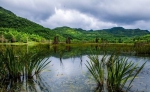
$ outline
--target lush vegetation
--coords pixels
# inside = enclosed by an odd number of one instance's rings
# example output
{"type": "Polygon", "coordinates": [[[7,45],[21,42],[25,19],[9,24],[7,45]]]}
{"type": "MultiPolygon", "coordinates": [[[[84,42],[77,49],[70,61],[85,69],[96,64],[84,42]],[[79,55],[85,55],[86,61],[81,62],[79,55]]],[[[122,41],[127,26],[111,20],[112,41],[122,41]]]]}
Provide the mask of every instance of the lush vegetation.
{"type": "Polygon", "coordinates": [[[58,28],[52,29],[46,28],[29,20],[17,16],[13,13],[12,12],[1,7],[0,8],[0,31],[0,42],[25,42],[29,41],[42,42],[52,42],[56,36],[58,37],[58,41],[61,42],[66,42],[66,39],[69,37],[71,40],[71,42],[102,42],[119,43],[132,43],[136,41],[149,42],[150,42],[149,31],[145,30],[135,29],[125,29],[121,27],[115,27],[110,29],[96,30],[84,30],[80,28],[61,27],[56,27],[58,28]],[[97,37],[97,41],[96,40],[97,37]]]}
{"type": "Polygon", "coordinates": [[[0,30],[4,30],[3,31],[1,31],[0,35],[1,34],[0,42],[4,43],[13,42],[22,42],[27,43],[29,41],[41,42],[45,42],[47,40],[41,36],[34,34],[30,34],[23,32],[19,32],[14,29],[10,28],[0,28],[0,30]]]}

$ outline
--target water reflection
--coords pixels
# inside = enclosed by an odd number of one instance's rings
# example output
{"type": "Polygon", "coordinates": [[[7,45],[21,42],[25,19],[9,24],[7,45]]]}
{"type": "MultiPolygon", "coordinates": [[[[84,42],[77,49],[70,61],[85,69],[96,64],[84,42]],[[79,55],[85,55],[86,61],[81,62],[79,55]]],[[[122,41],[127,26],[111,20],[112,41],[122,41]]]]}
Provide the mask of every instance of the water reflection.
{"type": "MultiPolygon", "coordinates": [[[[43,73],[42,76],[46,77],[51,81],[47,83],[53,88],[52,92],[62,92],[61,90],[65,91],[66,92],[70,92],[70,90],[74,92],[87,92],[91,91],[94,92],[94,90],[99,90],[102,88],[98,88],[94,80],[92,79],[90,74],[85,66],[87,63],[86,61],[89,60],[87,56],[88,55],[82,55],[84,56],[72,58],[62,59],[63,65],[63,67],[61,67],[59,63],[60,63],[59,58],[55,57],[50,57],[50,60],[52,60],[51,65],[49,65],[49,70],[50,68],[51,72],[50,74],[46,73],[43,73]],[[82,57],[82,61],[81,62],[81,57],[82,57]],[[57,88],[58,87],[60,88],[57,88]]],[[[150,75],[143,75],[143,71],[144,73],[145,69],[147,69],[150,64],[150,59],[147,58],[149,61],[144,69],[139,75],[139,76],[133,83],[133,87],[130,89],[132,90],[131,92],[136,90],[140,88],[141,89],[140,85],[141,86],[142,85],[142,88],[147,88],[143,90],[150,90],[150,89],[148,89],[149,86],[148,85],[150,81],[150,79],[147,77],[150,75]],[[144,81],[142,82],[147,84],[142,84],[141,80],[144,81]],[[146,77],[147,79],[142,78],[142,77],[146,77]]],[[[129,62],[131,60],[135,62],[139,61],[143,62],[141,63],[142,65],[145,60],[146,59],[130,56],[129,58],[129,62]]],[[[102,57],[102,55],[99,56],[102,57]]],[[[140,63],[139,64],[140,66],[140,63]]]]}
{"type": "Polygon", "coordinates": [[[66,50],[69,51],[71,51],[71,46],[66,46],[66,50]]]}
{"type": "MultiPolygon", "coordinates": [[[[18,47],[13,46],[16,50],[16,53],[18,51],[29,52],[34,52],[40,49],[42,50],[40,51],[47,54],[43,54],[44,58],[45,57],[50,59],[47,61],[51,61],[51,62],[47,67],[44,72],[41,73],[40,76],[38,76],[34,77],[34,80],[29,80],[27,81],[26,79],[16,80],[9,80],[5,83],[1,84],[8,90],[14,90],[18,92],[24,91],[31,92],[78,92],[93,92],[97,90],[100,90],[100,88],[97,88],[97,84],[96,83],[91,76],[91,75],[85,65],[89,60],[88,55],[91,54],[90,51],[89,47],[74,47],[66,46],[62,47],[56,46],[51,47],[49,45],[45,46],[39,46],[35,47],[25,46],[20,47],[17,49],[18,47]]],[[[133,83],[133,87],[130,89],[133,91],[141,91],[148,92],[150,89],[150,84],[149,86],[150,80],[149,76],[150,74],[150,67],[149,69],[150,63],[150,58],[146,57],[128,56],[126,57],[129,57],[129,61],[131,60],[135,62],[140,61],[139,64],[139,65],[144,63],[142,62],[148,61],[148,62],[142,71],[133,83]]],[[[90,45],[91,50],[95,51],[96,49],[98,52],[99,47],[94,45],[92,49],[90,45]]],[[[103,55],[98,56],[101,58],[102,56],[103,55]]]]}
{"type": "Polygon", "coordinates": [[[54,52],[55,54],[57,51],[57,46],[53,46],[54,52]]]}
{"type": "Polygon", "coordinates": [[[6,80],[3,81],[3,84],[1,80],[0,92],[1,91],[2,92],[7,92],[5,91],[10,92],[43,92],[41,91],[47,92],[51,92],[50,85],[48,85],[45,81],[45,79],[40,76],[36,76],[36,79],[34,76],[34,79],[28,80],[25,79],[23,80],[18,79],[20,80],[17,79],[17,80],[12,79],[6,80]],[[4,90],[2,91],[1,86],[4,90]]]}
{"type": "MultiPolygon", "coordinates": [[[[92,80],[88,78],[91,76],[89,76],[90,74],[85,66],[84,65],[81,69],[80,60],[80,59],[81,58],[77,57],[73,59],[73,58],[62,59],[63,63],[63,67],[62,67],[59,65],[60,61],[59,63],[59,58],[54,57],[50,57],[50,60],[52,60],[51,64],[49,66],[49,70],[51,70],[51,73],[44,72],[42,75],[44,77],[48,79],[45,79],[50,81],[51,82],[46,82],[53,87],[53,91],[51,92],[71,92],[69,91],[78,92],[82,92],[86,91],[87,92],[93,89],[96,85],[94,81],[93,82],[89,81],[92,80]],[[58,87],[60,88],[57,88],[58,87]]],[[[82,61],[85,65],[87,58],[87,56],[84,56],[82,57],[83,61],[82,61]]]]}

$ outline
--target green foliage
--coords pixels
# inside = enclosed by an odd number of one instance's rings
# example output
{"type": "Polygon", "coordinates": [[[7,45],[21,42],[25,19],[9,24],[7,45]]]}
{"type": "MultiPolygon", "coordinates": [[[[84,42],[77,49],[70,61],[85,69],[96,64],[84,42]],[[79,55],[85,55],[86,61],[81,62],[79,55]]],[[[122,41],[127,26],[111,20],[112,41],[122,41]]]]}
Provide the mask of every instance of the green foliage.
{"type": "Polygon", "coordinates": [[[131,88],[131,84],[137,75],[141,70],[144,66],[146,62],[139,68],[138,68],[137,64],[133,63],[132,61],[128,62],[128,59],[124,58],[126,57],[121,57],[117,55],[113,54],[109,57],[107,57],[104,55],[101,59],[101,61],[98,56],[98,55],[89,56],[90,62],[89,60],[87,65],[86,65],[88,69],[96,81],[98,85],[99,91],[105,90],[104,91],[108,90],[110,92],[124,92],[125,90],[127,91],[131,88]],[[129,84],[126,83],[129,81],[129,84]],[[127,84],[128,86],[124,85],[127,84]]]}
{"type": "Polygon", "coordinates": [[[29,78],[31,78],[35,75],[38,74],[45,69],[45,68],[50,62],[49,63],[48,59],[43,59],[45,58],[40,56],[42,55],[38,53],[34,54],[27,54],[23,57],[22,62],[23,60],[25,67],[24,65],[25,69],[25,72],[29,78]]]}
{"type": "MultiPolygon", "coordinates": [[[[137,37],[149,34],[149,31],[145,30],[135,29],[125,29],[121,27],[115,27],[110,29],[96,30],[84,30],[80,28],[61,27],[58,27],[54,29],[45,28],[42,26],[24,18],[19,17],[17,16],[13,13],[12,12],[1,7],[0,8],[0,30],[1,34],[3,32],[5,37],[5,41],[3,42],[15,42],[13,41],[22,42],[27,42],[27,37],[29,40],[30,41],[34,41],[38,42],[43,41],[41,42],[48,40],[54,40],[52,39],[56,36],[59,36],[59,41],[61,42],[65,42],[67,37],[71,38],[72,42],[90,42],[94,43],[96,38],[102,39],[98,41],[100,42],[121,43],[131,43],[135,42],[132,40],[137,37]],[[11,32],[14,31],[16,32],[11,32]]],[[[150,40],[144,37],[142,39],[147,40],[145,41],[150,42],[150,40]]],[[[2,42],[3,40],[0,36],[0,41],[2,42]]]]}
{"type": "Polygon", "coordinates": [[[100,39],[99,42],[103,42],[118,43],[130,43],[132,42],[133,44],[133,40],[131,40],[135,37],[138,37],[142,35],[149,34],[149,31],[145,30],[135,29],[125,29],[121,27],[117,27],[110,29],[99,30],[89,31],[81,29],[75,29],[67,27],[58,27],[54,29],[52,29],[56,32],[66,38],[68,37],[73,38],[71,39],[78,42],[78,41],[82,42],[80,41],[85,42],[95,42],[95,39],[98,38],[100,39]]]}
{"type": "Polygon", "coordinates": [[[8,40],[6,41],[11,42],[13,38],[14,40],[15,38],[15,42],[27,42],[27,40],[30,41],[41,42],[42,40],[46,40],[46,39],[40,36],[35,34],[31,34],[23,32],[18,32],[17,30],[10,28],[0,28],[0,32],[3,33],[5,40],[8,40]],[[3,30],[5,31],[2,31],[3,30]]]}
{"type": "Polygon", "coordinates": [[[133,29],[125,29],[122,27],[114,27],[110,29],[105,29],[103,30],[114,35],[115,36],[121,37],[128,36],[128,37],[135,36],[139,36],[148,34],[150,32],[147,30],[133,29]]]}
{"type": "Polygon", "coordinates": [[[133,38],[134,42],[143,42],[150,43],[150,34],[147,34],[145,35],[133,38]]]}
{"type": "Polygon", "coordinates": [[[13,79],[18,78],[20,78],[22,76],[27,78],[31,78],[35,75],[40,73],[40,72],[44,70],[44,69],[50,62],[49,63],[48,59],[44,59],[41,54],[36,53],[32,53],[24,54],[20,52],[21,53],[17,53],[12,49],[6,49],[6,51],[4,52],[0,52],[0,70],[1,68],[0,80],[6,79],[8,77],[10,79],[15,78],[13,79]]]}

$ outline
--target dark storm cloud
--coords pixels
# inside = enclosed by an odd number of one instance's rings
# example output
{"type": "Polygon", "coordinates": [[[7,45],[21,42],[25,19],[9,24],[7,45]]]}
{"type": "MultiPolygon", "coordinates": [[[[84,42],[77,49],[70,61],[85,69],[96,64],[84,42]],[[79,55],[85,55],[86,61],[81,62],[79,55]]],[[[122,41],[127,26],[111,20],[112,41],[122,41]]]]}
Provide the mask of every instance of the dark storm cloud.
{"type": "Polygon", "coordinates": [[[11,10],[13,12],[18,15],[29,19],[43,25],[44,26],[48,27],[53,28],[60,26],[67,26],[80,28],[87,29],[97,29],[110,28],[116,26],[122,26],[128,28],[135,28],[150,29],[150,18],[150,0],[79,0],[81,1],[75,0],[0,0],[0,5],[7,9],[11,10]]]}
{"type": "Polygon", "coordinates": [[[54,13],[54,7],[50,5],[45,2],[45,3],[38,0],[37,1],[36,3],[34,0],[1,0],[0,3],[1,6],[9,10],[10,10],[19,16],[20,16],[33,20],[31,21],[36,21],[45,20],[54,13]]]}
{"type": "Polygon", "coordinates": [[[133,23],[139,20],[149,20],[150,18],[150,5],[150,1],[148,0],[91,0],[82,0],[82,2],[76,1],[72,2],[71,0],[67,0],[66,2],[63,2],[64,6],[66,6],[66,8],[77,9],[78,11],[93,15],[95,17],[104,21],[109,21],[117,23],[133,23]]]}

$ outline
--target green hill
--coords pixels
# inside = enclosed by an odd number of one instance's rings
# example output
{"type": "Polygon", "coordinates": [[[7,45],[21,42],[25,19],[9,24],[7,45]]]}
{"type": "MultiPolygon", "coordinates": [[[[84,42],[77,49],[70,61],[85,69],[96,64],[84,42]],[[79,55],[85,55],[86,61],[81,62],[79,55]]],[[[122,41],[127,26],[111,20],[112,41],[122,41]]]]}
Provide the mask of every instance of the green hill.
{"type": "Polygon", "coordinates": [[[35,23],[31,21],[17,16],[13,13],[10,11],[3,9],[5,8],[0,7],[0,19],[1,23],[0,21],[0,27],[4,27],[15,28],[19,28],[30,27],[41,28],[45,28],[43,27],[42,26],[35,23]]]}
{"type": "MultiPolygon", "coordinates": [[[[54,38],[54,33],[53,31],[38,24],[24,18],[23,18],[17,16],[13,13],[12,12],[1,7],[0,8],[0,29],[1,35],[3,31],[4,33],[3,32],[4,36],[6,36],[7,39],[9,39],[9,42],[13,36],[14,37],[17,38],[13,31],[15,31],[18,33],[16,34],[24,35],[29,37],[29,40],[34,41],[39,41],[44,39],[44,40],[48,39],[52,39],[53,36],[54,38]]],[[[21,41],[22,40],[16,39],[17,41],[21,41]]],[[[24,39],[23,37],[22,39],[24,39]]]]}
{"type": "Polygon", "coordinates": [[[76,28],[64,27],[58,27],[54,29],[53,30],[57,33],[55,34],[62,35],[62,37],[67,38],[65,37],[69,37],[71,38],[75,41],[90,42],[94,42],[96,38],[97,38],[101,39],[98,41],[102,42],[103,41],[115,43],[118,42],[133,42],[133,39],[136,37],[138,37],[149,34],[150,32],[148,30],[132,29],[125,29],[121,27],[115,27],[110,29],[96,30],[84,30],[80,28],[76,28]]]}
{"type": "Polygon", "coordinates": [[[147,35],[150,33],[148,30],[132,29],[125,29],[121,27],[115,27],[110,29],[94,30],[84,30],[80,28],[61,27],[59,27],[52,29],[46,28],[25,18],[19,17],[10,11],[0,7],[0,42],[26,42],[28,37],[29,42],[30,41],[42,42],[46,41],[53,40],[55,36],[57,36],[59,37],[59,41],[65,42],[66,38],[69,37],[75,42],[94,42],[96,38],[100,38],[99,42],[105,41],[110,42],[132,42],[133,39],[142,36],[147,35]]]}
{"type": "Polygon", "coordinates": [[[110,29],[105,29],[103,30],[114,35],[115,36],[126,36],[130,37],[135,36],[139,36],[147,34],[149,34],[149,31],[147,30],[133,29],[125,29],[122,27],[114,27],[110,29]]]}

